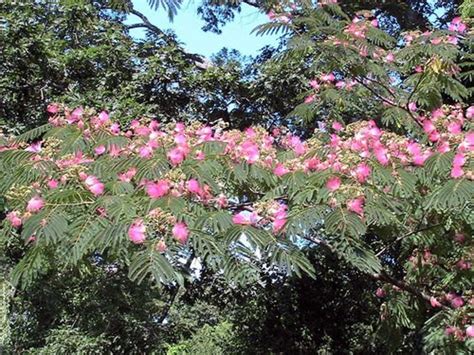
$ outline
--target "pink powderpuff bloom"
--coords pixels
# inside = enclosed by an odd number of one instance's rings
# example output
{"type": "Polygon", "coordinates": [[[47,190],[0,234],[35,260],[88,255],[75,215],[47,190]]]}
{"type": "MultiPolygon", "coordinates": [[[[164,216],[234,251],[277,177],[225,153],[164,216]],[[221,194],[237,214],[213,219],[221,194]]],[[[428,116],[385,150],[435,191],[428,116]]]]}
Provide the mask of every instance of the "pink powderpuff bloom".
{"type": "Polygon", "coordinates": [[[464,172],[461,166],[453,166],[451,170],[451,174],[450,175],[451,177],[456,179],[462,177],[464,174],[464,172]]]}
{"type": "Polygon", "coordinates": [[[466,160],[464,154],[460,153],[459,153],[457,154],[456,154],[453,160],[453,166],[456,167],[456,166],[460,167],[464,165],[466,160]]]}
{"type": "Polygon", "coordinates": [[[145,158],[150,158],[153,154],[153,150],[149,145],[145,145],[141,147],[140,146],[139,153],[140,157],[145,158]]]}
{"type": "Polygon", "coordinates": [[[167,180],[159,180],[158,182],[154,183],[148,183],[146,186],[146,191],[150,198],[156,199],[164,196],[168,194],[170,188],[169,183],[167,180]]]}
{"type": "Polygon", "coordinates": [[[136,219],[129,228],[128,233],[129,239],[135,244],[141,244],[145,241],[146,237],[146,227],[143,223],[143,219],[136,219]]]}
{"type": "Polygon", "coordinates": [[[430,299],[430,303],[433,308],[441,307],[442,305],[436,298],[432,296],[430,299]]]}
{"type": "Polygon", "coordinates": [[[304,101],[304,103],[308,104],[312,103],[315,99],[316,95],[312,94],[312,95],[307,96],[304,101]]]}
{"type": "Polygon", "coordinates": [[[387,296],[386,291],[382,288],[377,288],[376,292],[376,296],[380,298],[383,298],[387,296]]]}
{"type": "Polygon", "coordinates": [[[89,177],[88,175],[84,182],[89,190],[94,196],[98,196],[104,193],[105,187],[105,186],[102,182],[101,183],[97,177],[90,175],[89,177]]]}
{"type": "Polygon", "coordinates": [[[52,189],[56,189],[57,188],[59,184],[58,180],[52,179],[50,179],[47,183],[48,188],[52,189]]]}
{"type": "Polygon", "coordinates": [[[432,132],[429,135],[429,140],[432,142],[437,142],[440,138],[440,134],[436,130],[432,132]]]}
{"type": "Polygon", "coordinates": [[[417,106],[415,102],[411,102],[408,104],[408,108],[410,112],[416,112],[417,110],[417,106]]]}
{"type": "Polygon", "coordinates": [[[187,181],[186,186],[189,192],[199,195],[201,194],[202,190],[199,183],[196,179],[191,179],[187,181]]]}
{"type": "Polygon", "coordinates": [[[103,125],[109,122],[109,116],[107,112],[106,111],[102,111],[98,116],[98,121],[99,125],[103,125]]]}
{"type": "Polygon", "coordinates": [[[96,155],[100,155],[104,153],[105,153],[106,149],[107,148],[103,145],[101,145],[97,147],[94,150],[94,151],[96,155]]]}
{"type": "Polygon", "coordinates": [[[320,85],[318,81],[316,80],[311,80],[309,83],[309,84],[313,89],[318,90],[320,87],[320,85]]]}
{"type": "Polygon", "coordinates": [[[45,205],[44,201],[41,197],[37,196],[35,196],[29,200],[27,205],[26,210],[29,212],[37,212],[42,209],[45,205]]]}
{"type": "Polygon", "coordinates": [[[464,301],[462,297],[458,296],[455,296],[450,302],[452,307],[455,308],[459,308],[463,306],[464,305],[464,301]]]}
{"type": "Polygon", "coordinates": [[[333,73],[328,73],[330,74],[323,74],[321,77],[321,81],[327,82],[331,82],[335,80],[335,77],[333,73]]]}
{"type": "Polygon", "coordinates": [[[169,159],[173,166],[177,166],[178,165],[184,160],[185,156],[183,152],[180,148],[175,148],[170,151],[167,154],[168,159],[169,159]]]}
{"type": "Polygon", "coordinates": [[[470,119],[474,118],[474,106],[469,106],[471,107],[467,108],[465,116],[466,118],[470,119]]]}
{"type": "Polygon", "coordinates": [[[59,110],[59,106],[55,104],[49,104],[46,111],[51,114],[56,114],[59,110]]]}
{"type": "Polygon", "coordinates": [[[110,129],[109,129],[112,134],[117,135],[120,133],[120,127],[118,123],[113,123],[110,127],[110,129]]]}
{"type": "Polygon", "coordinates": [[[347,206],[348,210],[360,215],[363,215],[364,210],[363,207],[364,203],[364,199],[363,197],[359,197],[355,199],[353,199],[347,202],[347,206]]]}
{"type": "Polygon", "coordinates": [[[374,154],[379,163],[383,165],[387,165],[389,161],[387,154],[387,149],[386,149],[382,147],[378,147],[374,149],[374,154]]]}
{"type": "Polygon", "coordinates": [[[258,221],[259,217],[257,213],[255,212],[250,213],[246,212],[240,212],[237,214],[233,215],[232,220],[234,224],[245,225],[249,225],[256,224],[258,221]]]}
{"type": "Polygon", "coordinates": [[[165,252],[167,250],[167,246],[164,240],[162,239],[160,239],[156,245],[155,248],[155,250],[161,253],[165,252]]]}
{"type": "Polygon", "coordinates": [[[40,141],[37,142],[32,144],[25,149],[25,151],[31,152],[33,153],[37,153],[41,152],[42,148],[42,142],[40,141]]]}
{"type": "Polygon", "coordinates": [[[336,131],[340,131],[343,130],[344,127],[343,126],[341,123],[336,121],[337,122],[333,122],[332,124],[332,128],[336,131]]]}
{"type": "Polygon", "coordinates": [[[371,173],[371,167],[364,163],[360,163],[357,167],[355,171],[356,177],[359,183],[363,183],[367,180],[371,173]]]}
{"type": "Polygon", "coordinates": [[[447,127],[448,131],[452,134],[460,134],[462,132],[461,125],[459,122],[450,122],[447,127]]]}
{"type": "Polygon", "coordinates": [[[385,61],[388,63],[392,63],[395,59],[394,55],[392,54],[394,53],[388,53],[386,57],[385,56],[385,61]]]}
{"type": "Polygon", "coordinates": [[[436,121],[436,120],[445,116],[442,108],[437,108],[431,112],[431,115],[432,119],[436,121]]]}
{"type": "Polygon", "coordinates": [[[289,171],[283,164],[279,163],[277,163],[275,168],[274,168],[273,172],[276,176],[280,177],[288,173],[289,171]]]}
{"type": "Polygon", "coordinates": [[[18,228],[21,227],[22,223],[22,221],[17,211],[12,211],[7,214],[6,218],[14,228],[18,228]]]}
{"type": "Polygon", "coordinates": [[[341,183],[341,181],[339,177],[332,177],[327,181],[326,186],[326,188],[330,191],[335,191],[340,187],[341,183]]]}
{"type": "Polygon", "coordinates": [[[103,194],[104,192],[105,187],[104,184],[98,181],[90,186],[89,185],[89,190],[91,191],[94,196],[98,196],[103,194]]]}
{"type": "Polygon", "coordinates": [[[136,168],[132,168],[130,169],[124,173],[118,175],[120,181],[125,182],[130,182],[136,174],[137,173],[137,169],[136,168]]]}
{"type": "Polygon", "coordinates": [[[280,232],[284,227],[287,221],[287,219],[285,218],[278,218],[280,219],[275,219],[273,222],[273,232],[276,233],[280,232]]]}
{"type": "Polygon", "coordinates": [[[189,231],[186,224],[183,222],[178,222],[180,223],[176,223],[172,229],[172,233],[175,239],[182,244],[184,244],[187,242],[189,235],[189,231]]]}
{"type": "Polygon", "coordinates": [[[463,260],[459,260],[456,264],[456,267],[460,269],[461,270],[470,270],[472,266],[472,264],[463,260]]]}
{"type": "Polygon", "coordinates": [[[474,338],[474,326],[472,325],[471,325],[467,327],[466,330],[466,334],[467,336],[472,338],[473,336],[474,338]]]}
{"type": "Polygon", "coordinates": [[[205,153],[203,151],[199,150],[195,152],[197,153],[196,154],[195,156],[196,160],[204,160],[205,158],[205,153]]]}
{"type": "Polygon", "coordinates": [[[234,215],[232,218],[233,223],[235,224],[244,225],[250,225],[251,223],[249,216],[249,215],[239,212],[239,213],[234,215]]]}
{"type": "Polygon", "coordinates": [[[429,134],[437,129],[436,128],[431,120],[427,119],[423,121],[423,130],[428,134],[429,134]]]}
{"type": "Polygon", "coordinates": [[[254,163],[258,160],[260,156],[260,152],[258,146],[254,143],[251,141],[246,141],[241,145],[242,153],[242,154],[244,158],[249,164],[253,164],[254,163]]]}

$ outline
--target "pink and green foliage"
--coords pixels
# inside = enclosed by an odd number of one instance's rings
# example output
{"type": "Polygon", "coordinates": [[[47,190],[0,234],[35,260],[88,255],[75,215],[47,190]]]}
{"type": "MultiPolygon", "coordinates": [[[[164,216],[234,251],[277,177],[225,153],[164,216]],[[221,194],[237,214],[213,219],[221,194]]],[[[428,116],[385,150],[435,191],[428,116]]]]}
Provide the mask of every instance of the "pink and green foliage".
{"type": "Polygon", "coordinates": [[[324,112],[332,118],[305,140],[281,127],[269,131],[256,125],[242,131],[229,129],[223,121],[210,126],[196,122],[163,124],[149,119],[137,119],[120,128],[117,117],[87,108],[70,109],[59,104],[49,105],[50,123],[18,137],[1,137],[0,188],[6,199],[7,217],[3,224],[2,238],[23,238],[28,250],[12,273],[12,282],[26,286],[37,273],[46,272],[48,262],[58,260],[68,266],[86,261],[95,254],[128,267],[130,277],[138,282],[150,277],[158,283],[183,283],[187,276],[182,259],[192,253],[237,283],[256,279],[259,267],[274,267],[294,273],[314,273],[299,247],[310,244],[328,248],[382,284],[376,295],[387,300],[380,316],[402,327],[410,328],[427,312],[434,314],[425,325],[429,345],[472,343],[472,327],[469,315],[473,311],[472,274],[472,251],[474,183],[474,108],[461,102],[468,94],[456,76],[460,68],[454,62],[462,53],[458,45],[467,30],[458,19],[446,32],[409,35],[400,47],[387,50],[384,45],[395,41],[377,28],[378,23],[362,15],[350,22],[331,1],[313,14],[315,21],[273,13],[269,29],[275,24],[297,30],[298,24],[307,21],[309,34],[315,24],[331,21],[331,34],[317,33],[323,40],[322,53],[311,52],[311,37],[306,40],[304,48],[331,66],[307,85],[312,89],[296,113],[324,112]],[[370,111],[381,115],[345,124],[344,116],[350,110],[359,110],[364,97],[370,97],[370,111]],[[457,102],[442,105],[443,96],[457,102]]]}

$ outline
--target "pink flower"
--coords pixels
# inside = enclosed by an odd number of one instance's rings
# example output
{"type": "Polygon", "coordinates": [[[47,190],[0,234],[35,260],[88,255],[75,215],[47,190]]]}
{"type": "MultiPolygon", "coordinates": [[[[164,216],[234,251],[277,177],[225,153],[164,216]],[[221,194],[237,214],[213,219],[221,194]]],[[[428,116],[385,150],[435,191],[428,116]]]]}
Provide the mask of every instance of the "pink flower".
{"type": "Polygon", "coordinates": [[[243,158],[250,164],[254,163],[259,159],[260,155],[259,149],[257,145],[251,141],[245,141],[241,146],[243,158]]]}
{"type": "Polygon", "coordinates": [[[103,125],[109,121],[109,116],[107,112],[106,111],[102,111],[98,116],[98,121],[100,125],[103,125]]]}
{"type": "Polygon", "coordinates": [[[277,163],[275,169],[274,168],[273,172],[276,176],[280,177],[288,173],[289,171],[283,164],[279,163],[277,163]]]}
{"type": "Polygon", "coordinates": [[[55,104],[49,104],[46,111],[51,114],[56,114],[59,110],[59,106],[55,104]]]}
{"type": "Polygon", "coordinates": [[[364,199],[363,197],[359,197],[355,199],[353,199],[347,202],[347,206],[348,210],[360,215],[363,215],[364,209],[363,210],[364,199]]]}
{"type": "Polygon", "coordinates": [[[94,196],[98,196],[104,193],[105,186],[104,185],[104,184],[98,181],[97,182],[89,186],[89,190],[91,191],[94,196]]]}
{"type": "Polygon", "coordinates": [[[145,145],[139,148],[139,153],[140,157],[145,158],[150,158],[153,154],[153,149],[149,145],[145,145]]]}
{"type": "Polygon", "coordinates": [[[341,183],[341,181],[339,177],[332,177],[327,181],[326,186],[326,188],[330,191],[335,191],[340,187],[341,183]]]}
{"type": "Polygon", "coordinates": [[[151,182],[146,185],[146,191],[150,198],[156,199],[164,196],[168,194],[170,188],[169,184],[167,180],[159,180],[159,181],[155,183],[151,182]]]}
{"type": "Polygon", "coordinates": [[[458,122],[452,122],[450,123],[449,123],[447,128],[449,132],[453,134],[457,134],[461,133],[461,124],[458,122]]]}
{"type": "Polygon", "coordinates": [[[146,237],[146,227],[143,223],[143,219],[136,219],[129,228],[128,233],[129,239],[135,244],[141,244],[145,241],[146,237]]]}
{"type": "Polygon", "coordinates": [[[430,303],[433,308],[441,307],[442,305],[436,298],[432,296],[430,299],[430,303]]]}
{"type": "Polygon", "coordinates": [[[309,83],[309,84],[312,88],[316,90],[320,88],[319,82],[316,80],[311,80],[309,83]]]}
{"type": "Polygon", "coordinates": [[[312,94],[308,96],[307,96],[304,101],[304,103],[308,104],[314,101],[316,96],[317,95],[312,94]]]}
{"type": "Polygon", "coordinates": [[[106,151],[106,147],[103,145],[101,145],[97,147],[94,150],[94,151],[96,155],[100,155],[104,153],[106,151]]]}
{"type": "Polygon", "coordinates": [[[465,116],[466,116],[466,118],[470,119],[474,118],[474,106],[469,106],[471,107],[467,108],[465,116]]]}
{"type": "Polygon", "coordinates": [[[161,253],[162,253],[167,250],[167,247],[165,241],[162,239],[160,239],[157,244],[156,243],[155,250],[156,250],[161,253]]]}
{"type": "Polygon", "coordinates": [[[98,196],[104,193],[105,186],[104,185],[97,177],[91,175],[86,177],[85,181],[84,181],[86,185],[90,192],[92,192],[94,196],[98,196]]]}
{"type": "Polygon", "coordinates": [[[172,233],[175,239],[182,244],[184,244],[187,242],[189,235],[189,231],[186,224],[183,222],[178,222],[180,223],[176,223],[172,229],[172,233]]]}
{"type": "Polygon", "coordinates": [[[110,131],[111,133],[116,135],[120,133],[120,127],[118,123],[113,123],[110,127],[110,131]]]}
{"type": "Polygon", "coordinates": [[[390,52],[390,54],[389,52],[385,58],[385,61],[388,63],[392,63],[395,59],[394,55],[392,55],[394,54],[390,52]]]}
{"type": "Polygon", "coordinates": [[[184,160],[185,156],[183,152],[180,148],[175,148],[168,152],[167,156],[170,161],[174,166],[178,165],[184,160]]]}
{"type": "Polygon", "coordinates": [[[376,19],[372,19],[374,20],[370,20],[372,21],[370,22],[373,27],[378,27],[378,20],[376,19]]]}
{"type": "Polygon", "coordinates": [[[428,134],[429,134],[437,129],[436,128],[432,122],[431,120],[427,119],[423,121],[423,130],[428,134]]]}
{"type": "Polygon", "coordinates": [[[273,232],[276,233],[277,233],[283,229],[287,221],[287,219],[285,218],[281,218],[279,219],[275,219],[273,222],[273,232]]]}
{"type": "Polygon", "coordinates": [[[330,74],[323,74],[321,77],[321,81],[327,82],[331,82],[335,80],[335,77],[333,73],[328,73],[330,74]]]}
{"type": "Polygon", "coordinates": [[[385,290],[381,288],[377,288],[376,292],[376,296],[380,298],[383,298],[387,296],[385,295],[387,295],[385,290]]]}
{"type": "Polygon", "coordinates": [[[189,192],[199,195],[202,191],[199,182],[195,179],[189,179],[187,183],[187,188],[189,192]]]}
{"type": "Polygon", "coordinates": [[[355,171],[356,177],[359,183],[364,183],[370,175],[371,173],[371,167],[364,163],[360,163],[357,167],[355,171]]]}
{"type": "Polygon", "coordinates": [[[461,166],[453,166],[451,172],[451,177],[456,179],[462,177],[464,174],[464,172],[461,166]]]}
{"type": "Polygon", "coordinates": [[[466,335],[469,337],[474,337],[474,326],[472,325],[471,325],[467,327],[466,330],[466,335]]]}
{"type": "Polygon", "coordinates": [[[26,210],[29,212],[37,212],[43,208],[45,204],[43,199],[42,198],[38,196],[35,196],[29,200],[27,205],[26,210]]]}
{"type": "Polygon", "coordinates": [[[22,225],[22,221],[17,211],[12,211],[7,214],[6,218],[14,228],[18,228],[22,225]]]}
{"type": "Polygon", "coordinates": [[[436,130],[432,132],[431,132],[429,136],[429,140],[432,142],[436,142],[440,139],[440,135],[436,130]]]}
{"type": "Polygon", "coordinates": [[[464,301],[462,297],[458,296],[455,296],[450,302],[452,307],[455,308],[459,308],[463,306],[464,305],[464,301]]]}
{"type": "Polygon", "coordinates": [[[387,154],[387,149],[386,149],[383,147],[378,147],[374,149],[374,154],[379,163],[383,165],[387,165],[389,161],[387,154]]]}
{"type": "Polygon", "coordinates": [[[59,183],[58,181],[54,179],[50,179],[47,183],[48,188],[52,189],[56,189],[57,188],[59,183]]]}
{"type": "Polygon", "coordinates": [[[124,173],[118,175],[120,181],[125,182],[130,182],[136,174],[137,173],[137,169],[136,168],[132,168],[130,169],[124,173]]]}
{"type": "Polygon", "coordinates": [[[455,155],[453,162],[453,166],[456,167],[460,167],[464,165],[465,163],[465,156],[461,153],[459,153],[455,155]]]}
{"type": "Polygon", "coordinates": [[[24,150],[30,152],[37,153],[41,152],[42,148],[42,142],[40,141],[37,142],[32,144],[24,150]]]}
{"type": "Polygon", "coordinates": [[[333,122],[332,127],[335,131],[339,131],[343,130],[344,127],[343,126],[341,123],[336,121],[337,122],[333,122]]]}
{"type": "Polygon", "coordinates": [[[232,219],[234,224],[247,225],[256,224],[260,218],[256,212],[248,213],[250,212],[240,212],[237,214],[233,215],[232,219]]]}
{"type": "Polygon", "coordinates": [[[411,102],[408,104],[408,108],[410,112],[414,112],[417,111],[417,106],[415,102],[411,102]]]}
{"type": "Polygon", "coordinates": [[[457,267],[461,270],[470,270],[472,265],[471,264],[470,262],[466,262],[465,260],[459,260],[456,264],[457,267]]]}

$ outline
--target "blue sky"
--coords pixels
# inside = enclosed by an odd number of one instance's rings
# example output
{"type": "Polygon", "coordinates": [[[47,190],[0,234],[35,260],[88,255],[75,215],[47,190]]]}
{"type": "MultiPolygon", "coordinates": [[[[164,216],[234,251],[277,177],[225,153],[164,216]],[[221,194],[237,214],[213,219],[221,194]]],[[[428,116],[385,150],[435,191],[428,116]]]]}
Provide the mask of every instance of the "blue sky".
{"type": "MultiPolygon", "coordinates": [[[[173,22],[169,21],[166,11],[161,7],[156,10],[152,10],[145,0],[133,0],[134,7],[139,11],[146,15],[151,22],[162,29],[172,29],[176,33],[179,40],[181,41],[188,52],[201,54],[207,57],[217,52],[224,47],[238,50],[245,55],[254,55],[258,53],[258,50],[266,45],[276,43],[276,36],[267,36],[259,37],[249,33],[258,25],[268,21],[266,15],[261,13],[255,8],[244,5],[240,14],[237,13],[233,22],[226,24],[223,28],[222,35],[202,31],[201,28],[204,23],[196,11],[199,1],[192,1],[184,2],[173,22]]],[[[133,15],[128,19],[128,23],[135,23],[140,22],[133,15]]],[[[140,29],[134,29],[132,33],[138,36],[142,33],[140,29]]]]}

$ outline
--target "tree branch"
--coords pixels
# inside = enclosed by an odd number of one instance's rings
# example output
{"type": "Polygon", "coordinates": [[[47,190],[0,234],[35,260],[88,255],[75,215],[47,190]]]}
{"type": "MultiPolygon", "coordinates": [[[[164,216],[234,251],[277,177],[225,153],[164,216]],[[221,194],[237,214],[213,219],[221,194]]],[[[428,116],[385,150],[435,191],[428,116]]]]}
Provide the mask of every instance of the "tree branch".
{"type": "MultiPolygon", "coordinates": [[[[409,293],[428,302],[430,302],[432,296],[405,282],[397,279],[387,274],[387,273],[384,269],[379,273],[375,273],[363,272],[374,280],[385,282],[397,287],[400,289],[409,293]]],[[[306,240],[318,245],[322,245],[332,252],[337,254],[332,246],[326,241],[319,238],[314,239],[307,237],[302,238],[306,240]]],[[[451,308],[443,304],[441,307],[445,309],[451,308]]]]}
{"type": "Polygon", "coordinates": [[[202,69],[206,69],[209,64],[204,57],[198,54],[189,53],[183,50],[177,41],[171,36],[167,34],[162,30],[158,27],[150,22],[148,18],[143,14],[132,7],[129,11],[129,13],[138,17],[143,22],[124,26],[127,29],[145,28],[154,33],[166,43],[166,44],[177,47],[181,53],[184,57],[191,60],[195,63],[198,68],[202,69]]]}

